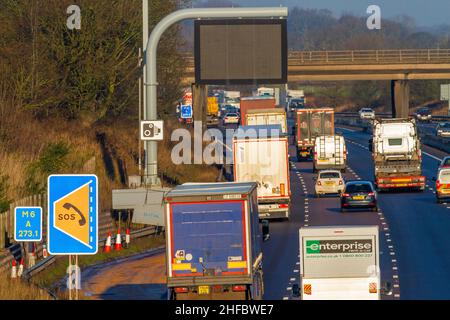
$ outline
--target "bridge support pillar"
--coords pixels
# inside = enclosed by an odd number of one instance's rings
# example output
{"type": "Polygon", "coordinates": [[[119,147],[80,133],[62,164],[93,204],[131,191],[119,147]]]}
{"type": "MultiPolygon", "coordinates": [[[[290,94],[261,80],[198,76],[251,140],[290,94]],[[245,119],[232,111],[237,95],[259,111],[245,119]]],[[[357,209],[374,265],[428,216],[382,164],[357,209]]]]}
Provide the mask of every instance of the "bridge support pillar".
{"type": "Polygon", "coordinates": [[[408,80],[391,80],[391,98],[392,112],[393,118],[407,118],[409,115],[409,102],[410,88],[408,80]]]}
{"type": "Polygon", "coordinates": [[[207,111],[208,93],[208,85],[202,85],[192,84],[193,114],[193,121],[201,121],[202,125],[203,131],[206,130],[206,115],[207,111]]]}

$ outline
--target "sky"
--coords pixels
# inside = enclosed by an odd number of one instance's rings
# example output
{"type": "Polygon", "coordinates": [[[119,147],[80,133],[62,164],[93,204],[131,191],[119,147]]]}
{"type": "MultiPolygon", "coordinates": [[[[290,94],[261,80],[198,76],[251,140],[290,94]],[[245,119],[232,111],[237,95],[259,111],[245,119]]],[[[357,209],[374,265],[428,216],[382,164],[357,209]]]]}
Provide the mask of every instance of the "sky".
{"type": "Polygon", "coordinates": [[[450,25],[450,0],[231,0],[242,6],[277,6],[281,5],[291,7],[297,6],[303,8],[329,9],[338,17],[343,13],[350,13],[357,16],[370,16],[366,12],[368,5],[378,5],[381,9],[382,18],[390,19],[400,15],[406,15],[412,17],[418,27],[431,27],[445,24],[450,25]]]}

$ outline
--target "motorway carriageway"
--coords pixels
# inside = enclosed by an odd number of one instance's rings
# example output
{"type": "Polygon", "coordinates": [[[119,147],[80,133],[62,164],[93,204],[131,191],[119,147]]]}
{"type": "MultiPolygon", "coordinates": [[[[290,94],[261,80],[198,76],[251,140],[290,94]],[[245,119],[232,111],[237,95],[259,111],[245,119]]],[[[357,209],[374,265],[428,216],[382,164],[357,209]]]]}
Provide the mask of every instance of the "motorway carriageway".
{"type": "MultiPolygon", "coordinates": [[[[450,204],[436,204],[434,192],[434,184],[430,179],[436,175],[438,160],[447,154],[423,145],[423,172],[427,179],[427,189],[423,192],[379,193],[379,212],[360,211],[340,213],[339,197],[314,198],[314,183],[311,162],[296,162],[295,147],[290,145],[290,174],[292,194],[292,209],[290,221],[274,221],[270,223],[270,240],[263,244],[264,258],[263,266],[264,270],[265,299],[292,299],[292,285],[299,282],[299,228],[303,226],[356,225],[378,225],[380,230],[381,276],[383,281],[389,281],[393,286],[393,295],[383,299],[450,299],[450,239],[447,235],[450,231],[450,204]]],[[[163,254],[139,262],[123,262],[117,265],[116,272],[122,270],[119,281],[110,281],[116,276],[109,273],[96,272],[94,277],[86,277],[88,293],[96,298],[105,299],[125,299],[138,296],[143,299],[164,299],[166,290],[162,282],[165,268],[163,254]],[[148,268],[156,271],[152,277],[146,272],[148,268]],[[99,286],[99,282],[108,284],[99,286]]],[[[373,180],[373,165],[368,146],[370,135],[355,128],[341,126],[335,130],[344,134],[349,154],[348,168],[344,178],[353,179],[373,180]]],[[[292,127],[292,118],[288,122],[292,127]]]]}
{"type": "MultiPolygon", "coordinates": [[[[292,285],[299,282],[298,247],[298,228],[302,226],[337,225],[380,225],[381,276],[383,280],[393,283],[393,295],[386,299],[450,299],[450,238],[447,236],[450,230],[450,204],[436,204],[433,179],[436,174],[438,161],[445,153],[423,145],[423,173],[427,178],[427,186],[425,192],[410,192],[380,193],[378,196],[380,212],[340,212],[339,198],[314,198],[314,186],[311,162],[296,162],[295,148],[291,146],[291,174],[293,210],[290,222],[271,222],[271,239],[264,244],[264,262],[266,299],[292,299],[291,293],[292,285]]],[[[349,154],[348,169],[345,175],[346,179],[373,180],[373,167],[371,154],[368,149],[369,134],[362,132],[357,128],[340,127],[335,130],[344,134],[349,154]]]]}

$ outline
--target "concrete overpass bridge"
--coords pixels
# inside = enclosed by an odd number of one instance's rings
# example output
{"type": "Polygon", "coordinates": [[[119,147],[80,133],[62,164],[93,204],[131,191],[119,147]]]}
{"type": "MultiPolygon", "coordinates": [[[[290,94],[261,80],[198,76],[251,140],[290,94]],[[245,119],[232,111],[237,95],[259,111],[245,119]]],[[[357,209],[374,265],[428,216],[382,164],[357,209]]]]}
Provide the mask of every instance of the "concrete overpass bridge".
{"type": "MultiPolygon", "coordinates": [[[[450,79],[450,49],[397,49],[395,50],[360,50],[338,51],[290,51],[288,58],[288,79],[289,83],[304,81],[355,81],[368,80],[391,81],[391,91],[393,114],[399,117],[409,116],[409,80],[435,80],[450,79]]],[[[194,83],[194,60],[192,56],[186,56],[187,67],[185,82],[194,83]]]]}

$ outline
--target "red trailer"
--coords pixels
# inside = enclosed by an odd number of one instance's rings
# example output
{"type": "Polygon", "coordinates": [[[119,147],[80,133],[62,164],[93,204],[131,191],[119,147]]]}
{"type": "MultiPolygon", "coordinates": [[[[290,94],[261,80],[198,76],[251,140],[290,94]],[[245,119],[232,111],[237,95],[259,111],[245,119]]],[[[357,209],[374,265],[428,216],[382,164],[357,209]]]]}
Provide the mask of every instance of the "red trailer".
{"type": "Polygon", "coordinates": [[[321,108],[313,109],[307,108],[309,109],[296,109],[296,126],[295,130],[296,134],[297,158],[300,159],[312,157],[316,137],[324,135],[334,135],[334,109],[330,108],[321,108]]]}

